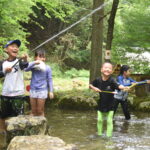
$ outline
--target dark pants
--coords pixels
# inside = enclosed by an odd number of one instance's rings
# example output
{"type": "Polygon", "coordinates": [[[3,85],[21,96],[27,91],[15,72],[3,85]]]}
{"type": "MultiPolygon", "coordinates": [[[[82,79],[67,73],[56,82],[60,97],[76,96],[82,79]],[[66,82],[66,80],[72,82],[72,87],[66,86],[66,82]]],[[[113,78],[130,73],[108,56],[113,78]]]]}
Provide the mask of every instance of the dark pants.
{"type": "Polygon", "coordinates": [[[121,100],[119,100],[115,99],[114,108],[114,115],[117,110],[119,104],[120,102],[124,115],[126,120],[129,120],[131,118],[130,113],[128,108],[128,104],[127,99],[125,101],[121,100]]]}
{"type": "Polygon", "coordinates": [[[1,96],[0,105],[1,109],[0,116],[3,120],[4,119],[8,117],[11,117],[23,114],[24,112],[24,97],[22,96],[11,97],[1,96]]]}

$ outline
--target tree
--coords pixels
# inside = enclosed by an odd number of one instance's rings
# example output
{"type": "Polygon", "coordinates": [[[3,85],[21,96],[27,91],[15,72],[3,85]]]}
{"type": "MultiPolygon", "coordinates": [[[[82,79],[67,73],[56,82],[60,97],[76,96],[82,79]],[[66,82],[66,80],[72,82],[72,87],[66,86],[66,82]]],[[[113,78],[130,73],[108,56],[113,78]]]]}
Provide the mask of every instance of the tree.
{"type": "MultiPolygon", "coordinates": [[[[69,0],[64,1],[66,2],[62,2],[59,0],[54,0],[56,1],[51,0],[47,1],[48,0],[26,0],[28,1],[22,0],[14,0],[10,2],[10,0],[1,0],[0,3],[0,40],[1,54],[3,53],[2,46],[8,41],[14,39],[20,39],[22,42],[21,51],[26,51],[27,49],[27,44],[30,44],[27,40],[27,38],[31,33],[24,25],[32,22],[33,23],[40,28],[34,28],[35,32],[38,32],[39,30],[44,28],[44,24],[40,24],[42,19],[49,19],[52,17],[54,17],[61,22],[65,22],[65,20],[66,16],[71,15],[74,11],[75,10],[74,6],[73,1],[69,0]],[[38,18],[40,13],[42,14],[43,13],[44,18],[38,18]]],[[[41,41],[38,42],[41,43],[41,41]]]]}
{"type": "MultiPolygon", "coordinates": [[[[92,38],[91,53],[91,57],[90,74],[90,81],[91,81],[100,75],[100,69],[102,62],[102,51],[103,35],[103,20],[99,21],[99,17],[100,19],[104,14],[104,9],[101,9],[101,10],[95,13],[92,18],[92,38]]],[[[98,7],[104,3],[104,0],[93,0],[93,9],[97,8],[98,7]]]]}
{"type": "Polygon", "coordinates": [[[113,37],[114,26],[115,22],[115,18],[118,6],[119,2],[119,0],[113,0],[113,3],[110,16],[108,20],[108,26],[107,37],[106,46],[106,50],[109,50],[110,52],[111,49],[113,37]]]}
{"type": "MultiPolygon", "coordinates": [[[[16,39],[20,39],[22,42],[21,50],[23,50],[26,48],[25,45],[26,43],[27,45],[26,37],[29,33],[26,32],[24,28],[20,25],[20,22],[28,22],[29,18],[30,20],[29,14],[33,14],[32,7],[32,6],[36,4],[31,0],[26,1],[22,0],[14,0],[10,2],[10,0],[1,0],[0,3],[0,39],[0,43],[1,51],[2,49],[2,46],[9,40],[16,39]]],[[[4,51],[2,51],[0,52],[2,53],[4,51]]]]}

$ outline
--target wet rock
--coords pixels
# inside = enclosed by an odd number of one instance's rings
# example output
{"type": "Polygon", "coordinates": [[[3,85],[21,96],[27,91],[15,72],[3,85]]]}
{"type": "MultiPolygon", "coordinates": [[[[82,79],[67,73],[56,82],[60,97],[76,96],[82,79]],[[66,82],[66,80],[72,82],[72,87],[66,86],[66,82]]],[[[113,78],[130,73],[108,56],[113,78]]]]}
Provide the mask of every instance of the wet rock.
{"type": "Polygon", "coordinates": [[[136,86],[135,89],[135,93],[137,97],[144,97],[149,95],[150,94],[149,91],[149,84],[147,84],[140,86],[136,86]]]}
{"type": "Polygon", "coordinates": [[[6,140],[6,132],[5,131],[0,129],[0,150],[1,150],[5,148],[6,148],[7,145],[6,140]]]}
{"type": "Polygon", "coordinates": [[[74,96],[76,97],[69,98],[63,97],[59,103],[58,102],[59,108],[74,109],[80,110],[78,109],[84,110],[91,109],[97,106],[96,101],[91,98],[84,100],[84,98],[80,96],[74,96]]]}
{"type": "Polygon", "coordinates": [[[132,105],[134,104],[134,97],[130,95],[128,97],[129,104],[132,105]]]}
{"type": "Polygon", "coordinates": [[[143,102],[139,104],[139,109],[142,110],[146,110],[150,111],[150,101],[145,101],[147,102],[143,102]]]}
{"type": "Polygon", "coordinates": [[[78,150],[78,149],[75,145],[71,144],[66,144],[64,141],[57,137],[53,137],[46,135],[35,135],[31,136],[20,136],[14,137],[9,145],[7,150],[78,150]]]}
{"type": "Polygon", "coordinates": [[[47,125],[47,121],[45,117],[37,117],[21,115],[22,116],[13,117],[7,120],[6,123],[6,128],[8,137],[7,139],[8,143],[14,136],[27,135],[40,135],[38,134],[42,135],[45,134],[46,129],[47,125]]]}
{"type": "Polygon", "coordinates": [[[57,105],[58,107],[63,109],[67,109],[84,110],[95,109],[97,106],[97,100],[99,97],[99,95],[95,92],[94,92],[87,90],[88,91],[77,90],[73,89],[75,90],[68,91],[63,93],[63,92],[57,94],[57,100],[58,98],[57,105]]]}
{"type": "Polygon", "coordinates": [[[132,104],[130,101],[130,107],[131,105],[132,109],[139,111],[148,112],[150,111],[150,100],[149,102],[150,98],[149,96],[145,97],[133,97],[133,99],[132,104]]]}

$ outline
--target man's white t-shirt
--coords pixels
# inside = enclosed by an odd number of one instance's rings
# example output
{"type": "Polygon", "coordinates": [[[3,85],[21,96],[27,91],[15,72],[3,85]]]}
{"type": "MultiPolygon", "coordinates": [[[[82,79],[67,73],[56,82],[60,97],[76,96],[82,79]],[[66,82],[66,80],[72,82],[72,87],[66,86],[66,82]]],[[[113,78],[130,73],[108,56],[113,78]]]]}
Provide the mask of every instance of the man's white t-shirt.
{"type": "Polygon", "coordinates": [[[5,75],[4,83],[3,84],[2,95],[5,96],[16,96],[23,95],[25,90],[24,89],[23,71],[21,69],[19,65],[19,61],[16,65],[12,70],[10,73],[6,73],[5,70],[7,67],[11,67],[19,60],[17,59],[13,60],[15,61],[7,61],[9,60],[4,61],[2,65],[3,71],[5,75]]]}

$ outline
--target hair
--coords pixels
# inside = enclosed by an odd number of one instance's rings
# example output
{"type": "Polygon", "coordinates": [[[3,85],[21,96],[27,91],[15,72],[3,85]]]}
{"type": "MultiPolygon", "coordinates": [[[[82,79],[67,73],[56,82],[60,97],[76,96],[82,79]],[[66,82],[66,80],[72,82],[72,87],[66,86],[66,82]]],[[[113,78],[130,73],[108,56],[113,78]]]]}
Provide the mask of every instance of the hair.
{"type": "Polygon", "coordinates": [[[120,69],[120,75],[123,75],[124,72],[129,70],[131,68],[127,65],[123,65],[120,69]]]}
{"type": "Polygon", "coordinates": [[[113,64],[111,62],[107,61],[103,63],[102,66],[102,68],[105,64],[109,64],[112,65],[113,68],[113,64]]]}
{"type": "Polygon", "coordinates": [[[44,50],[39,50],[35,52],[35,57],[39,56],[40,57],[46,57],[46,54],[44,50]]]}

